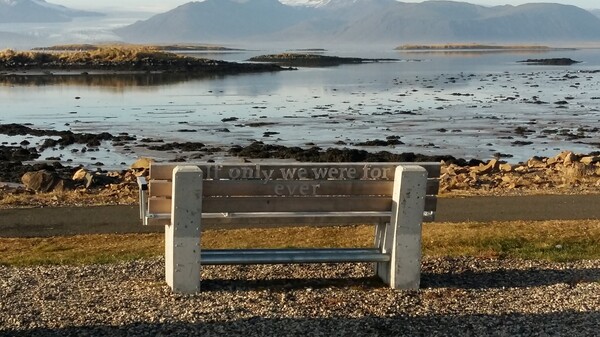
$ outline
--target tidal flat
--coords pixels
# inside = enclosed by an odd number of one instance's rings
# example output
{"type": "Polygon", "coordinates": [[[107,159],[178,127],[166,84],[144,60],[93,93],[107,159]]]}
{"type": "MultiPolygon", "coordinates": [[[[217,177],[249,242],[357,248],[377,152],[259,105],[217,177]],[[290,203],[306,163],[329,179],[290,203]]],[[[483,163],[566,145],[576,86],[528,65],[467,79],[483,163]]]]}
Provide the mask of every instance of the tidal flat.
{"type": "MultiPolygon", "coordinates": [[[[226,160],[228,150],[257,143],[306,149],[316,148],[414,154],[484,160],[495,158],[517,163],[535,156],[553,156],[562,151],[591,153],[599,150],[600,97],[596,89],[600,83],[600,50],[578,50],[522,51],[471,55],[428,53],[326,51],[328,54],[352,57],[395,58],[398,62],[343,65],[324,68],[299,68],[293,71],[195,77],[188,74],[74,74],[26,76],[6,73],[0,76],[0,98],[4,104],[0,124],[24,124],[32,128],[79,133],[103,133],[129,137],[123,142],[100,141],[100,145],[91,148],[83,144],[41,148],[46,139],[32,135],[0,135],[0,141],[6,146],[21,146],[40,151],[39,160],[47,159],[92,167],[119,168],[141,156],[150,156],[162,161],[209,160],[226,160]],[[536,66],[520,64],[518,60],[567,57],[582,62],[569,66],[536,66]]],[[[186,55],[196,57],[220,57],[227,61],[238,61],[266,53],[262,51],[217,54],[199,53],[186,55]]]]}

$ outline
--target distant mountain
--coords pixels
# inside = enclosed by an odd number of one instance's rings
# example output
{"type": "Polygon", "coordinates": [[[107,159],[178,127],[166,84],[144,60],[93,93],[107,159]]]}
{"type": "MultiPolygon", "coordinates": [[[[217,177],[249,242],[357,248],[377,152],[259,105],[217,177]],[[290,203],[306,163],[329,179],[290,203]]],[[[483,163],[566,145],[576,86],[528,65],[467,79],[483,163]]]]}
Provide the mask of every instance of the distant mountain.
{"type": "Polygon", "coordinates": [[[590,12],[598,17],[600,17],[600,9],[592,9],[594,10],[590,10],[590,12]]]}
{"type": "Polygon", "coordinates": [[[66,22],[71,20],[76,17],[89,16],[98,16],[103,14],[98,13],[71,9],[66,7],[49,3],[43,0],[0,0],[0,23],[34,23],[49,22],[66,22]]]}
{"type": "Polygon", "coordinates": [[[225,41],[236,40],[243,40],[248,37],[264,36],[286,28],[309,18],[309,13],[306,9],[284,5],[276,0],[249,0],[245,2],[230,0],[208,0],[201,2],[190,2],[165,13],[156,15],[146,21],[142,21],[115,31],[121,36],[130,41],[143,42],[225,41]]]}
{"type": "Polygon", "coordinates": [[[542,3],[509,6],[485,7],[462,2],[444,1],[427,1],[420,3],[404,3],[393,0],[282,0],[283,4],[276,0],[209,0],[202,2],[192,2],[151,18],[117,30],[117,34],[130,42],[210,42],[214,43],[235,42],[277,42],[290,44],[301,42],[313,42],[347,44],[385,43],[395,44],[411,42],[524,42],[598,41],[600,37],[600,18],[576,6],[542,3]]]}
{"type": "Polygon", "coordinates": [[[398,3],[384,10],[366,16],[360,21],[350,23],[335,35],[336,39],[345,40],[352,39],[360,41],[369,41],[375,39],[383,41],[422,42],[443,42],[447,41],[464,42],[488,42],[492,41],[505,42],[598,41],[600,37],[600,19],[580,8],[574,6],[545,3],[528,4],[517,6],[507,6],[485,7],[464,3],[445,1],[429,1],[415,4],[398,3]]]}

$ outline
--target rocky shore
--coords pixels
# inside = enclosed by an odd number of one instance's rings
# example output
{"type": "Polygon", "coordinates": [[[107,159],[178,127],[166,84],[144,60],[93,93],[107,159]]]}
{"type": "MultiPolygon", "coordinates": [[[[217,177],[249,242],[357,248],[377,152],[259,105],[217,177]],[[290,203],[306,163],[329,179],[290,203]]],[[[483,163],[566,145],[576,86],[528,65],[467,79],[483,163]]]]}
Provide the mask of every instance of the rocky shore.
{"type": "MultiPolygon", "coordinates": [[[[549,158],[534,157],[524,163],[512,164],[496,159],[486,161],[458,159],[450,156],[425,156],[412,153],[393,154],[388,152],[371,152],[347,149],[291,148],[260,143],[254,143],[247,146],[234,146],[228,150],[206,148],[204,144],[176,144],[181,148],[196,148],[205,151],[226,151],[230,161],[248,162],[255,160],[292,160],[308,162],[417,162],[435,161],[442,163],[440,195],[507,195],[600,193],[600,153],[578,154],[566,151],[549,158]]],[[[19,146],[1,146],[0,153],[0,188],[0,207],[29,206],[52,206],[69,205],[134,204],[137,200],[136,176],[148,175],[148,168],[153,159],[141,158],[120,170],[87,169],[81,166],[63,165],[59,160],[34,163],[40,154],[36,151],[19,146]],[[34,162],[25,164],[24,160],[34,162]]],[[[72,138],[83,140],[89,139],[79,135],[72,138]]],[[[169,150],[173,144],[162,149],[169,150]]]]}
{"type": "MultiPolygon", "coordinates": [[[[445,155],[432,156],[409,152],[395,153],[384,151],[373,152],[351,148],[290,147],[259,142],[253,142],[247,145],[235,145],[227,147],[215,147],[198,142],[168,143],[158,139],[140,139],[125,133],[114,135],[107,133],[78,133],[70,131],[42,130],[19,124],[0,124],[0,134],[11,136],[34,136],[40,139],[36,145],[24,139],[21,143],[0,144],[0,207],[58,205],[67,205],[74,203],[81,205],[108,204],[134,204],[137,199],[136,177],[147,174],[147,169],[152,159],[141,158],[127,163],[122,161],[119,169],[103,169],[104,163],[98,161],[88,168],[57,157],[42,158],[43,151],[50,148],[75,153],[95,154],[108,144],[132,151],[134,146],[159,153],[181,152],[171,162],[213,161],[217,160],[238,161],[290,160],[304,162],[441,162],[440,195],[506,195],[600,193],[600,152],[581,154],[565,151],[550,157],[533,157],[525,162],[511,164],[499,158],[486,161],[474,159],[468,160],[445,155]]],[[[376,145],[391,145],[400,142],[398,138],[390,137],[384,140],[371,141],[376,145]]]]}

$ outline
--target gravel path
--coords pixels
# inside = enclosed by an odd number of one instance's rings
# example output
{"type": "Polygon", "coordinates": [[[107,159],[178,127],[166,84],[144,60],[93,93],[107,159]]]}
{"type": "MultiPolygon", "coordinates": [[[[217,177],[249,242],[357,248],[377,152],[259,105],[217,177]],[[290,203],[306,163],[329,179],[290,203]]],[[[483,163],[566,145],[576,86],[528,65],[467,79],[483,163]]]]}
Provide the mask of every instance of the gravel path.
{"type": "Polygon", "coordinates": [[[571,336],[597,336],[600,332],[600,260],[571,263],[559,263],[467,258],[426,258],[423,264],[422,290],[418,291],[394,291],[386,288],[372,276],[370,264],[274,266],[208,266],[203,268],[203,292],[195,295],[173,295],[163,283],[163,260],[150,260],[118,264],[82,266],[47,266],[26,268],[0,267],[0,336],[264,336],[571,336]]]}

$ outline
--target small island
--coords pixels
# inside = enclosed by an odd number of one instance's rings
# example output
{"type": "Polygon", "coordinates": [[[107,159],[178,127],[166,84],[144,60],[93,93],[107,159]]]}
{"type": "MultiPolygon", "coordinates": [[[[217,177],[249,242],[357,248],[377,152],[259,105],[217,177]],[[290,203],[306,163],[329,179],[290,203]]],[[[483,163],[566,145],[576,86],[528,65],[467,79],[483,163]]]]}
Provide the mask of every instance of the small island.
{"type": "Polygon", "coordinates": [[[54,72],[67,72],[78,71],[84,75],[89,71],[116,72],[153,72],[199,74],[231,74],[257,72],[282,71],[286,69],[274,64],[238,63],[179,55],[150,47],[130,47],[116,46],[89,50],[45,52],[37,51],[20,51],[6,50],[0,52],[0,71],[9,72],[19,71],[30,72],[40,72],[50,75],[54,72]]]}
{"type": "Polygon", "coordinates": [[[556,65],[560,66],[565,65],[570,65],[574,64],[581,63],[581,61],[577,61],[569,58],[550,58],[546,59],[530,59],[519,61],[517,62],[522,63],[523,63],[531,65],[556,65]]]}
{"type": "Polygon", "coordinates": [[[400,61],[397,59],[369,59],[349,57],[328,56],[315,54],[293,53],[283,53],[279,54],[263,55],[250,58],[248,61],[252,62],[267,63],[275,63],[284,66],[295,67],[299,66],[312,67],[336,66],[346,64],[357,64],[383,62],[393,62],[400,61]]]}

